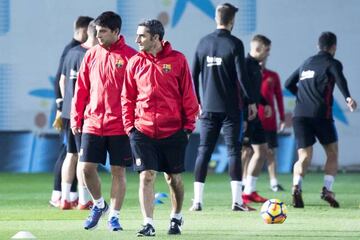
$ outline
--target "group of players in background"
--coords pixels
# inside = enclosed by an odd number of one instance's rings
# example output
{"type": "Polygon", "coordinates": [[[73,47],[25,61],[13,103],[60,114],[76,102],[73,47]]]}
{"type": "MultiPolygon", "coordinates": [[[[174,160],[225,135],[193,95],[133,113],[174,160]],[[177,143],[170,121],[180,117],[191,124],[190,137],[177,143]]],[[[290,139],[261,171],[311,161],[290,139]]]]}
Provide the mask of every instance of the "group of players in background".
{"type": "MultiPolygon", "coordinates": [[[[139,173],[139,201],[144,223],[136,236],[155,236],[154,211],[154,184],[157,172],[163,172],[169,187],[172,206],[168,234],[173,235],[180,234],[183,222],[182,209],[184,198],[184,186],[180,174],[185,170],[184,163],[185,152],[189,137],[195,127],[196,119],[200,119],[200,142],[195,165],[194,198],[190,211],[202,211],[205,207],[203,196],[209,162],[221,130],[227,148],[233,211],[255,211],[249,204],[253,202],[264,202],[268,199],[259,195],[256,190],[256,182],[266,159],[270,178],[270,186],[273,191],[285,190],[276,180],[275,163],[278,131],[283,131],[285,124],[284,108],[279,77],[276,73],[267,69],[266,64],[271,48],[271,40],[262,34],[255,35],[251,40],[249,53],[245,58],[244,45],[240,39],[231,34],[238,9],[230,3],[217,5],[215,14],[216,30],[202,38],[197,47],[191,71],[184,55],[172,48],[170,43],[164,39],[164,27],[160,21],[153,19],[139,23],[135,40],[139,48],[139,53],[127,45],[121,33],[121,17],[113,12],[104,12],[94,20],[89,17],[79,17],[75,24],[74,38],[65,48],[61,57],[56,86],[58,112],[53,127],[62,130],[66,145],[66,157],[60,154],[55,171],[54,189],[50,203],[62,209],[90,209],[90,214],[84,223],[84,229],[94,229],[103,215],[108,214],[108,226],[111,231],[123,230],[120,221],[120,211],[126,191],[126,167],[131,166],[139,173]],[[112,178],[109,205],[101,195],[101,183],[97,172],[98,164],[106,164],[107,154],[109,159],[112,178]],[[279,110],[280,122],[277,126],[275,108],[279,110]],[[76,178],[78,182],[78,195],[76,191],[76,178]]],[[[286,81],[285,87],[296,96],[293,124],[298,152],[298,159],[294,166],[292,197],[294,207],[303,208],[302,189],[302,180],[311,161],[313,144],[318,140],[324,148],[327,156],[325,167],[324,185],[321,192],[321,198],[329,203],[331,207],[339,207],[332,189],[338,166],[338,141],[332,113],[333,91],[335,83],[340,90],[350,111],[354,111],[358,105],[350,95],[340,62],[334,58],[337,44],[336,35],[330,32],[323,32],[318,39],[319,52],[305,61],[286,81]]]]}

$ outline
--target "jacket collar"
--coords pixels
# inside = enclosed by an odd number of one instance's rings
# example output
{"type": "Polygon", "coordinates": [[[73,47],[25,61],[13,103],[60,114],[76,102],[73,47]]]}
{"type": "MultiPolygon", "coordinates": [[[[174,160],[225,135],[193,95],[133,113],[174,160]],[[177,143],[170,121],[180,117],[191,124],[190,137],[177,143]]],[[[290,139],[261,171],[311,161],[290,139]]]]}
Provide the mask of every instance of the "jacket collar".
{"type": "Polygon", "coordinates": [[[252,61],[257,63],[260,64],[258,60],[253,57],[248,53],[247,58],[252,61]]]}
{"type": "Polygon", "coordinates": [[[331,56],[329,57],[333,58],[333,54],[332,56],[329,52],[320,50],[318,53],[318,55],[322,55],[331,56]]]}
{"type": "Polygon", "coordinates": [[[125,38],[121,35],[119,35],[118,40],[112,44],[108,47],[102,47],[105,49],[109,51],[113,51],[111,50],[122,48],[125,44],[125,38]]]}
{"type": "Polygon", "coordinates": [[[144,51],[140,52],[140,53],[142,56],[151,60],[155,60],[160,59],[165,57],[171,53],[172,49],[170,42],[163,40],[162,42],[161,40],[162,49],[161,51],[157,53],[156,57],[151,54],[144,51]]]}
{"type": "Polygon", "coordinates": [[[217,34],[226,34],[230,35],[231,33],[229,30],[225,29],[216,29],[215,32],[217,34]]]}

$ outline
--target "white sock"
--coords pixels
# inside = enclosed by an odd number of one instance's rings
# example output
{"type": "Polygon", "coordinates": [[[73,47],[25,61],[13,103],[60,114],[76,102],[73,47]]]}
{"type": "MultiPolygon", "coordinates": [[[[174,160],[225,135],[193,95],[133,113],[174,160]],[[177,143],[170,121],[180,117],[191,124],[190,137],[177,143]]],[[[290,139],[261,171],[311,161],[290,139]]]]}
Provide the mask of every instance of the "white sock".
{"type": "Polygon", "coordinates": [[[324,175],[324,185],[328,191],[332,191],[333,184],[335,179],[335,177],[331,175],[324,175]]]}
{"type": "Polygon", "coordinates": [[[243,177],[242,180],[243,185],[245,186],[246,182],[247,182],[247,178],[245,177],[243,177]]]}
{"type": "Polygon", "coordinates": [[[278,184],[278,182],[276,178],[272,178],[271,180],[270,178],[270,185],[271,187],[279,185],[278,184]]]}
{"type": "Polygon", "coordinates": [[[94,205],[101,209],[103,209],[105,207],[105,203],[103,197],[99,198],[101,199],[94,199],[93,202],[94,200],[94,205]]]}
{"type": "Polygon", "coordinates": [[[115,217],[119,219],[120,210],[116,210],[111,208],[108,216],[108,220],[109,220],[113,217],[115,217]]]}
{"type": "Polygon", "coordinates": [[[53,190],[52,192],[51,201],[56,202],[54,201],[58,201],[61,197],[61,191],[53,190]]]}
{"type": "Polygon", "coordinates": [[[62,200],[70,201],[70,194],[71,184],[64,182],[62,182],[61,185],[62,190],[61,192],[61,196],[62,200]]]}
{"type": "Polygon", "coordinates": [[[70,201],[72,202],[77,200],[78,198],[78,193],[76,192],[70,192],[70,201]]]}
{"type": "Polygon", "coordinates": [[[201,203],[202,205],[203,201],[203,195],[204,187],[204,183],[200,182],[194,182],[194,198],[193,202],[196,203],[201,203]]]}
{"type": "Polygon", "coordinates": [[[182,219],[182,215],[180,211],[180,213],[177,213],[171,212],[170,219],[174,218],[178,220],[181,220],[182,219]]]}
{"type": "Polygon", "coordinates": [[[148,217],[145,217],[143,223],[145,225],[149,224],[153,226],[154,227],[155,227],[154,224],[153,219],[148,217]]]}
{"type": "Polygon", "coordinates": [[[83,205],[87,204],[87,203],[91,198],[91,197],[86,186],[80,186],[79,184],[78,188],[79,194],[79,204],[83,205]]]}
{"type": "Polygon", "coordinates": [[[247,182],[245,183],[244,194],[247,194],[248,195],[255,191],[256,191],[256,183],[258,178],[253,176],[247,176],[247,182]]]}
{"type": "Polygon", "coordinates": [[[301,190],[302,186],[302,176],[298,175],[294,175],[293,178],[293,183],[294,187],[296,185],[298,185],[301,190]]]}
{"type": "Polygon", "coordinates": [[[231,184],[232,200],[232,204],[238,203],[238,204],[242,205],[243,201],[242,200],[242,182],[240,181],[231,181],[230,184],[231,184]]]}

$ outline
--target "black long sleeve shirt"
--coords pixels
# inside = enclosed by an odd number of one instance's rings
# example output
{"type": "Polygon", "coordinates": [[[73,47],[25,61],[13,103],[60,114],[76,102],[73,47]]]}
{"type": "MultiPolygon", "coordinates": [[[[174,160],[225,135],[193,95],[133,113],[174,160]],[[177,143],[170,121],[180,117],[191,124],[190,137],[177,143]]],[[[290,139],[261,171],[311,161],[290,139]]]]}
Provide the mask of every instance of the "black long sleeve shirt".
{"type": "Polygon", "coordinates": [[[56,75],[55,76],[55,86],[54,84],[55,98],[57,99],[62,97],[59,85],[59,82],[63,67],[64,60],[66,56],[66,55],[70,49],[82,43],[74,39],[72,39],[64,48],[60,58],[59,64],[56,75]]]}
{"type": "Polygon", "coordinates": [[[259,61],[254,58],[249,54],[248,54],[245,60],[246,67],[248,74],[248,78],[251,83],[252,88],[251,89],[252,93],[251,94],[253,97],[256,104],[267,105],[268,103],[261,93],[262,76],[262,72],[261,67],[259,61]]]}
{"type": "Polygon", "coordinates": [[[336,59],[330,54],[324,51],[320,51],[319,53],[307,59],[287,80],[285,84],[285,87],[296,96],[296,104],[294,112],[294,117],[302,117],[323,118],[332,119],[333,117],[332,109],[333,101],[333,93],[334,85],[336,84],[345,98],[350,97],[350,95],[346,80],[343,74],[343,68],[341,62],[336,59]]]}
{"type": "Polygon", "coordinates": [[[243,102],[244,98],[249,98],[248,102],[253,103],[253,96],[248,94],[250,87],[246,70],[244,58],[244,47],[242,41],[231,34],[230,31],[223,29],[217,29],[217,30],[201,39],[197,47],[194,60],[192,72],[197,97],[202,107],[202,111],[213,112],[232,112],[242,109],[243,102]],[[200,96],[199,76],[201,72],[202,95],[202,99],[200,96]]]}

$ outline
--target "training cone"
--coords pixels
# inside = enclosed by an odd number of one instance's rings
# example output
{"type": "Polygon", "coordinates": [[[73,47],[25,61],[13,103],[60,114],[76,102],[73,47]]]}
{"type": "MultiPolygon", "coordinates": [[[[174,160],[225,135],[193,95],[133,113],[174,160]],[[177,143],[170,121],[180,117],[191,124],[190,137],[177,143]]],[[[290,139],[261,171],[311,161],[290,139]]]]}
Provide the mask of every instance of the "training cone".
{"type": "Polygon", "coordinates": [[[156,199],[161,198],[166,198],[169,196],[165,193],[163,192],[159,192],[155,194],[155,198],[158,198],[156,199]]]}
{"type": "Polygon", "coordinates": [[[159,199],[155,199],[154,202],[155,205],[162,204],[164,204],[164,202],[159,199]]]}
{"type": "Polygon", "coordinates": [[[36,239],[36,238],[31,232],[25,231],[21,231],[17,233],[10,239],[36,239]]]}

